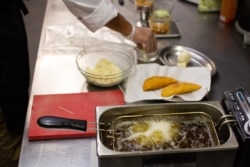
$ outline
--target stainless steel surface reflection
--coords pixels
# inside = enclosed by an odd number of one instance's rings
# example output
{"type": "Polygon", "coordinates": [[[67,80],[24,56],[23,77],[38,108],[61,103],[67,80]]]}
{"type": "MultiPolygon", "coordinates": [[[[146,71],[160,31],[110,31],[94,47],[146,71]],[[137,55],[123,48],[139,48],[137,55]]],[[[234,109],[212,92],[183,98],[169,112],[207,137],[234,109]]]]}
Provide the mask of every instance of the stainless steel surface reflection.
{"type": "MultiPolygon", "coordinates": [[[[87,84],[77,69],[75,61],[77,55],[59,53],[53,52],[47,53],[43,50],[47,26],[60,25],[65,25],[80,24],[79,20],[72,15],[64,5],[62,0],[48,1],[45,14],[38,53],[36,63],[32,86],[31,90],[29,107],[27,113],[26,123],[21,152],[19,167],[98,167],[98,161],[96,153],[95,138],[36,141],[28,141],[28,128],[31,111],[32,101],[32,96],[36,94],[78,93],[93,90],[101,90],[87,84]]],[[[211,59],[217,66],[217,75],[213,78],[212,89],[205,100],[220,100],[224,90],[228,90],[238,85],[250,90],[250,76],[249,74],[250,68],[249,64],[250,60],[250,47],[244,47],[241,35],[234,31],[234,26],[230,25],[224,25],[218,21],[219,15],[215,14],[197,13],[197,6],[191,4],[184,1],[175,1],[175,9],[173,12],[173,18],[179,29],[182,35],[181,38],[161,39],[157,39],[158,43],[159,49],[169,46],[178,45],[190,47],[203,53],[211,59]]],[[[118,5],[118,1],[114,1],[119,11],[129,19],[134,25],[139,19],[134,4],[130,1],[125,1],[123,6],[118,5]]],[[[127,162],[133,162],[133,157],[128,157],[127,162]]],[[[217,164],[223,167],[229,167],[222,164],[217,164]]],[[[162,101],[150,101],[153,103],[162,101]]]]}

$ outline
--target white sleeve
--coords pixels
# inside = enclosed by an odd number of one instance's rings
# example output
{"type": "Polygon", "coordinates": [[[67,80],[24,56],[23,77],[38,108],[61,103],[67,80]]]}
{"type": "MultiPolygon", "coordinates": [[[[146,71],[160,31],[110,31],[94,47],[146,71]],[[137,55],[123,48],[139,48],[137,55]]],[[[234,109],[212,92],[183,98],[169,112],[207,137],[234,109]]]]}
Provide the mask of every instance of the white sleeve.
{"type": "Polygon", "coordinates": [[[92,31],[95,31],[102,27],[112,19],[117,16],[118,12],[113,3],[112,0],[63,0],[65,4],[68,8],[86,27],[92,31]]]}

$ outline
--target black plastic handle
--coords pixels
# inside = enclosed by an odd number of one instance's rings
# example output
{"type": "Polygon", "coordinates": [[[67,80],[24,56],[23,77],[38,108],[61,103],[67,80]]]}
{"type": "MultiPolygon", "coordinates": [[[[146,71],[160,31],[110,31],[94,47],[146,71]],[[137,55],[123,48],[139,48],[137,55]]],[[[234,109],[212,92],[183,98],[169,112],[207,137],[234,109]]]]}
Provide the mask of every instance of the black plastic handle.
{"type": "Polygon", "coordinates": [[[42,116],[44,117],[40,117],[37,121],[38,125],[45,128],[54,128],[69,129],[73,129],[77,130],[86,131],[87,127],[87,121],[85,120],[81,120],[65,118],[61,117],[51,116],[42,116]]]}

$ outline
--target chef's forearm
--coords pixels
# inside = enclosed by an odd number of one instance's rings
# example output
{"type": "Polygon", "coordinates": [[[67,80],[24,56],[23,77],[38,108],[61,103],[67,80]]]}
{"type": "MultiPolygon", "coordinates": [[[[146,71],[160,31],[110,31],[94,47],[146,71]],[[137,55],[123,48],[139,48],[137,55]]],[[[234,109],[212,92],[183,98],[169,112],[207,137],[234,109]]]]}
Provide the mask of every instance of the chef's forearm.
{"type": "Polygon", "coordinates": [[[122,35],[127,36],[130,34],[133,28],[133,27],[130,22],[127,21],[122,15],[118,13],[116,17],[115,17],[106,24],[106,28],[107,27],[113,30],[121,33],[122,35]]]}

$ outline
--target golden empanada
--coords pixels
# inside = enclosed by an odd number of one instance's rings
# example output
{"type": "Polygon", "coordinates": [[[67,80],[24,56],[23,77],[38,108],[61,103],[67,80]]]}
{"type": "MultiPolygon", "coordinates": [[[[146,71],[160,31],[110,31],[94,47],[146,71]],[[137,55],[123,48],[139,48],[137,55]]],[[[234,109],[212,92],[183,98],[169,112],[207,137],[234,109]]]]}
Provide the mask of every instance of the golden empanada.
{"type": "Polygon", "coordinates": [[[201,86],[197,84],[193,83],[185,82],[178,82],[171,84],[163,88],[161,92],[161,96],[166,97],[168,97],[174,95],[188,93],[194,91],[195,91],[201,88],[201,86]]]}
{"type": "Polygon", "coordinates": [[[173,78],[164,76],[154,76],[149,78],[148,78],[144,81],[143,86],[143,90],[146,91],[155,90],[160,89],[170,84],[177,82],[177,80],[173,78]]]}

